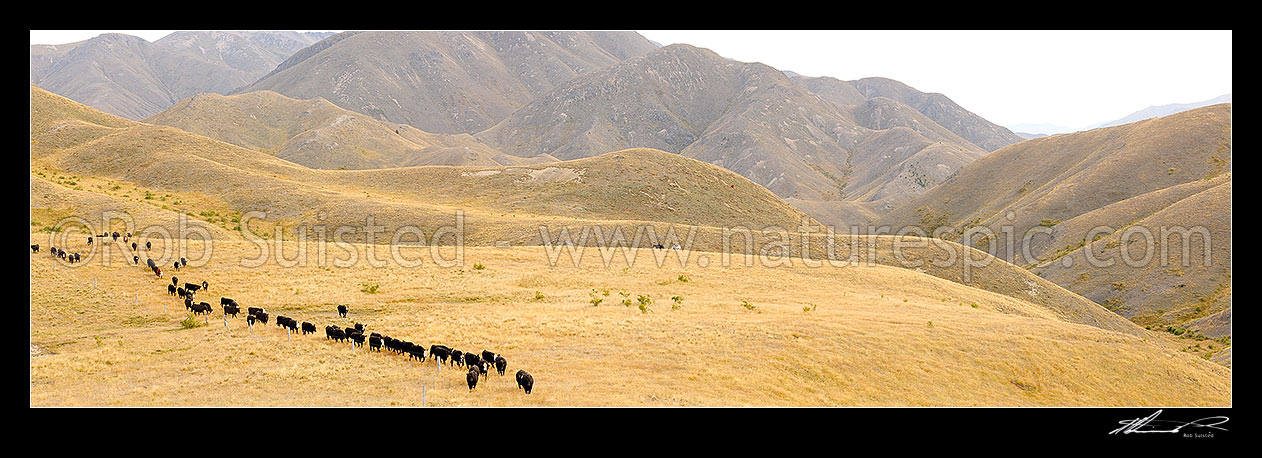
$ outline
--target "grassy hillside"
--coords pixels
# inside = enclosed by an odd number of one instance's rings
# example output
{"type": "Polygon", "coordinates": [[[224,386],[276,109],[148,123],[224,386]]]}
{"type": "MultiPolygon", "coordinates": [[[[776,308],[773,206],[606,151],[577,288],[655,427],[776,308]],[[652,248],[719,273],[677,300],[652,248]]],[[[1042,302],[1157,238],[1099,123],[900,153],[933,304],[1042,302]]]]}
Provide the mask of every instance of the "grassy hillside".
{"type": "Polygon", "coordinates": [[[1231,181],[1228,173],[1224,183],[1195,193],[1143,217],[1123,230],[1111,233],[1034,269],[1035,273],[1099,303],[1139,324],[1155,329],[1181,332],[1184,327],[1210,338],[1230,338],[1231,280],[1231,181]],[[1154,238],[1161,237],[1161,228],[1205,229],[1186,238],[1175,232],[1149,251],[1142,236],[1122,237],[1126,230],[1150,227],[1154,238]],[[1149,254],[1154,261],[1136,266],[1126,264],[1122,250],[1127,250],[1131,259],[1142,259],[1149,254]],[[1087,249],[1094,258],[1115,260],[1110,266],[1092,266],[1085,257],[1087,249]]]}
{"type": "Polygon", "coordinates": [[[1029,303],[900,268],[881,266],[813,269],[740,265],[680,268],[671,261],[658,268],[646,251],[630,266],[618,262],[604,269],[597,253],[589,250],[581,267],[549,266],[538,248],[468,248],[464,267],[280,267],[272,263],[256,268],[241,267],[239,260],[258,253],[253,243],[221,241],[209,261],[180,271],[181,281],[209,280],[208,302],[224,296],[317,325],[364,323],[369,329],[427,345],[441,343],[467,350],[489,349],[507,356],[508,376],[492,375],[470,393],[459,368],[443,368],[323,340],[323,335],[290,337],[272,324],[247,330],[244,320],[214,316],[181,323],[187,316],[178,301],[164,292],[166,281],[133,266],[88,264],[68,268],[43,254],[31,256],[31,405],[88,405],[415,406],[436,406],[1176,406],[1231,405],[1230,370],[1181,351],[1159,336],[1134,336],[1061,321],[1029,303]],[[511,375],[522,368],[535,376],[534,393],[526,395],[516,388],[511,375]],[[351,317],[337,318],[334,304],[349,304],[351,317]],[[650,300],[644,313],[639,307],[641,295],[650,300]]]}
{"type": "MultiPolygon", "coordinates": [[[[133,123],[106,136],[64,149],[44,150],[42,138],[57,136],[55,131],[33,130],[32,174],[112,198],[158,206],[248,237],[292,239],[313,232],[313,226],[361,228],[369,222],[387,232],[407,226],[418,226],[431,235],[437,227],[454,225],[457,211],[464,216],[464,242],[469,245],[560,245],[566,232],[580,246],[645,248],[656,241],[640,237],[659,236],[663,245],[679,244],[690,249],[770,257],[801,256],[847,263],[851,260],[916,269],[947,279],[1033,303],[1061,319],[1134,334],[1136,326],[1019,268],[949,242],[895,252],[889,237],[849,240],[845,233],[832,238],[838,250],[826,253],[827,241],[816,223],[763,188],[731,172],[675,154],[652,150],[622,151],[585,159],[519,167],[413,167],[366,171],[312,170],[271,156],[168,127],[133,123]],[[965,252],[991,266],[971,269],[959,261],[938,266],[940,259],[962,259],[965,252]],[[252,222],[242,220],[250,211],[266,211],[266,218],[252,222]],[[810,223],[811,234],[802,233],[802,223],[810,223]]],[[[64,99],[33,88],[34,106],[56,105],[64,99]]],[[[342,240],[363,240],[365,235],[357,231],[342,240]]]]}
{"type": "Polygon", "coordinates": [[[669,153],[647,150],[626,151],[583,160],[516,167],[411,167],[374,171],[313,170],[269,155],[168,127],[137,123],[99,115],[88,109],[71,110],[65,99],[32,87],[32,162],[36,170],[74,174],[127,183],[155,194],[201,202],[209,208],[186,208],[181,211],[197,214],[206,211],[240,215],[254,210],[268,212],[267,221],[293,226],[323,218],[324,223],[363,225],[369,215],[391,228],[417,223],[427,227],[450,222],[458,209],[477,222],[470,237],[475,243],[492,244],[502,229],[538,235],[540,222],[587,224],[593,221],[618,220],[709,226],[790,227],[801,223],[805,215],[781,201],[765,189],[723,169],[669,153]],[[57,129],[45,126],[79,122],[92,132],[105,133],[68,146],[57,129]],[[90,122],[96,118],[125,127],[111,128],[90,122]],[[479,235],[478,230],[501,229],[479,235]]]}
{"type": "MultiPolygon", "coordinates": [[[[1031,229],[1041,227],[1055,229],[1056,224],[1116,202],[1180,184],[1208,180],[1231,170],[1231,107],[1227,103],[1126,125],[1030,140],[998,150],[966,166],[951,179],[882,216],[876,224],[893,226],[894,231],[907,226],[919,226],[927,230],[941,223],[961,228],[967,226],[986,226],[998,234],[1002,225],[1010,225],[1018,239],[1031,229]]],[[[1025,259],[1020,246],[1009,246],[1003,237],[994,240],[993,253],[1014,253],[1010,259],[1021,265],[1039,263],[1042,259],[1025,259]]]]}
{"type": "Polygon", "coordinates": [[[170,126],[250,149],[266,152],[286,160],[316,169],[363,169],[419,165],[513,165],[532,162],[547,162],[550,158],[531,160],[502,154],[466,135],[431,134],[405,124],[392,124],[340,108],[323,99],[297,100],[269,91],[258,91],[231,96],[202,94],[180,101],[168,109],[149,118],[145,122],[170,126]]]}

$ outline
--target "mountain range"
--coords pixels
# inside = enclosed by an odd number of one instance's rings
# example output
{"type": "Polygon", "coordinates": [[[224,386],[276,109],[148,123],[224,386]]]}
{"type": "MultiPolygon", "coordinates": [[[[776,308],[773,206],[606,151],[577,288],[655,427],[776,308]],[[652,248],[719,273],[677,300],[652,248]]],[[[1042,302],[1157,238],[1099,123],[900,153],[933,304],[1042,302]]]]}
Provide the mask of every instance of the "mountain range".
{"type": "Polygon", "coordinates": [[[225,93],[252,82],[265,75],[292,54],[328,37],[329,33],[265,32],[175,32],[152,43],[138,37],[113,33],[74,43],[54,45],[31,45],[30,83],[109,113],[136,120],[158,113],[180,100],[201,93],[225,93]]]}
{"type": "Polygon", "coordinates": [[[1079,128],[1050,124],[1020,124],[1007,126],[1024,139],[1040,138],[1045,136],[1120,125],[1173,114],[1183,111],[1206,106],[1224,103],[1230,103],[1232,99],[1231,94],[1225,94],[1211,99],[1192,103],[1180,103],[1149,107],[1132,113],[1116,120],[1099,123],[1079,128]]]}

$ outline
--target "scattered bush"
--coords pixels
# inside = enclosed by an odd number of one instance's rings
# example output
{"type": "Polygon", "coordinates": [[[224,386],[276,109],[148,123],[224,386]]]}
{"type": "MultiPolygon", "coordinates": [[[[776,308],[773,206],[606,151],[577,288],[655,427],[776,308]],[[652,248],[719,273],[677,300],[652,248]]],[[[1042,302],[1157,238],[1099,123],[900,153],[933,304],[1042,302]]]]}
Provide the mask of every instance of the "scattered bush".
{"type": "Polygon", "coordinates": [[[379,284],[360,283],[362,287],[361,292],[371,294],[376,294],[380,286],[379,284]]]}
{"type": "Polygon", "coordinates": [[[756,309],[756,306],[752,305],[748,300],[742,300],[741,306],[747,309],[748,310],[752,310],[756,309]]]}
{"type": "Polygon", "coordinates": [[[197,320],[194,316],[190,314],[183,320],[180,323],[183,329],[191,329],[207,325],[204,322],[197,320]]]}
{"type": "Polygon", "coordinates": [[[642,313],[649,313],[649,306],[651,305],[652,301],[651,297],[644,295],[638,295],[637,300],[639,303],[638,307],[642,313]]]}

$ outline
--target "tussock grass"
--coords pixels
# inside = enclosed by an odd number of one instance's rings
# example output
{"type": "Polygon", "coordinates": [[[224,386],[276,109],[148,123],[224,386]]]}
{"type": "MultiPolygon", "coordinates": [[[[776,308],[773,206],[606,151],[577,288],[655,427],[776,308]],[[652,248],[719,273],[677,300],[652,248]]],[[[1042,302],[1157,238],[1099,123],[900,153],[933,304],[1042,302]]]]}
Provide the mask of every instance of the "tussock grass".
{"type": "Polygon", "coordinates": [[[839,406],[1008,405],[1230,405],[1230,371],[1151,336],[1133,336],[1042,316],[1006,313],[1001,310],[1038,310],[1033,304],[905,269],[885,266],[812,269],[732,266],[686,269],[691,282],[658,285],[660,277],[679,275],[679,267],[656,268],[644,252],[633,269],[605,268],[590,251],[582,267],[547,267],[541,248],[468,247],[469,254],[496,267],[496,275],[470,275],[458,268],[412,268],[240,267],[238,258],[254,254],[252,243],[223,241],[208,264],[179,273],[182,281],[208,279],[213,288],[205,297],[225,296],[318,325],[364,323],[371,330],[425,344],[443,343],[464,350],[493,350],[509,358],[509,375],[493,375],[470,394],[459,370],[442,370],[395,355],[373,353],[324,340],[322,335],[289,337],[274,325],[246,329],[244,320],[210,316],[209,325],[173,332],[187,313],[164,289],[166,282],[135,266],[86,264],[71,269],[41,254],[31,257],[31,342],[55,352],[31,358],[31,405],[349,405],[419,406],[421,385],[426,387],[427,405],[450,406],[669,406],[835,405],[839,406]],[[688,307],[646,314],[634,307],[591,307],[593,284],[638,297],[688,296],[688,307]],[[548,300],[535,302],[521,281],[542,276],[583,280],[538,289],[548,300]],[[535,393],[524,396],[511,379],[516,369],[525,369],[536,377],[535,393]],[[359,285],[372,280],[384,285],[375,296],[359,292],[359,285]],[[352,316],[339,319],[332,304],[349,303],[352,316]],[[457,297],[505,297],[503,301],[465,302],[457,297]],[[804,315],[802,302],[823,305],[804,315]],[[732,304],[756,303],[756,314],[732,304]],[[961,307],[960,302],[986,304],[981,308],[961,307]]]}

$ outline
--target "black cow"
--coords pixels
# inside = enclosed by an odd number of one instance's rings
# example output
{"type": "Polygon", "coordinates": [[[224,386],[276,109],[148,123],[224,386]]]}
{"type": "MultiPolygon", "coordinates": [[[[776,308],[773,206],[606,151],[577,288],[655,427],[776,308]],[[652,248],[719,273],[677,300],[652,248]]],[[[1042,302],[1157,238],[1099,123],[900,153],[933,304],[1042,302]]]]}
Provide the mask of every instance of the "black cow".
{"type": "Polygon", "coordinates": [[[224,314],[225,316],[230,315],[235,318],[240,311],[240,308],[234,303],[232,304],[227,304],[223,305],[224,314]]]}
{"type": "Polygon", "coordinates": [[[304,321],[301,325],[301,330],[304,335],[308,334],[312,334],[317,331],[315,325],[309,322],[304,321]]]}
{"type": "Polygon", "coordinates": [[[120,233],[116,232],[111,233],[113,240],[115,240],[115,241],[120,237],[120,233]]]}
{"type": "Polygon", "coordinates": [[[177,291],[174,285],[167,285],[167,287],[169,295],[175,296],[177,291]]]}
{"type": "Polygon", "coordinates": [[[350,337],[355,345],[362,347],[364,343],[365,337],[362,332],[356,331],[350,335],[350,337]]]}
{"type": "Polygon", "coordinates": [[[257,313],[261,313],[265,312],[265,309],[260,307],[250,307],[247,309],[249,314],[253,315],[257,313]]]}
{"type": "Polygon", "coordinates": [[[201,285],[190,283],[185,283],[185,289],[191,293],[194,293],[201,289],[201,285]]]}
{"type": "Polygon", "coordinates": [[[133,256],[133,263],[134,265],[138,265],[138,256],[133,256]]]}
{"type": "Polygon", "coordinates": [[[356,322],[354,325],[355,330],[356,330],[362,333],[365,329],[365,327],[363,324],[356,322]]]}
{"type": "Polygon", "coordinates": [[[374,350],[379,351],[382,345],[382,338],[374,335],[369,338],[369,342],[370,350],[374,350]]]}
{"type": "Polygon", "coordinates": [[[435,344],[430,347],[429,352],[431,357],[438,359],[441,363],[446,363],[448,358],[451,353],[451,349],[443,345],[439,345],[435,344]]]}
{"type": "Polygon", "coordinates": [[[419,361],[425,361],[426,353],[424,347],[419,345],[414,345],[408,351],[409,355],[409,359],[415,358],[419,361]]]}
{"type": "Polygon", "coordinates": [[[464,362],[466,366],[476,366],[483,361],[481,357],[473,352],[468,352],[464,354],[464,362]]]}
{"type": "Polygon", "coordinates": [[[248,326],[252,328],[256,320],[256,319],[255,315],[251,314],[250,314],[246,316],[248,326]]]}
{"type": "Polygon", "coordinates": [[[201,287],[202,285],[202,289],[206,290],[210,289],[208,287],[208,283],[207,281],[203,281],[201,287]]]}
{"type": "Polygon", "coordinates": [[[156,267],[156,263],[150,258],[147,258],[147,266],[152,269],[156,267]]]}
{"type": "Polygon", "coordinates": [[[38,253],[40,246],[39,244],[34,244],[29,246],[31,247],[33,253],[38,253]]]}
{"type": "Polygon", "coordinates": [[[131,242],[131,249],[134,251],[138,250],[137,249],[137,243],[133,242],[132,244],[131,242]]]}
{"type": "Polygon", "coordinates": [[[516,374],[516,379],[518,387],[524,389],[526,394],[530,394],[532,389],[534,380],[530,374],[523,370],[519,370],[516,374]]]}
{"type": "Polygon", "coordinates": [[[181,267],[185,267],[187,266],[187,262],[186,258],[182,257],[181,256],[180,261],[181,267]]]}
{"type": "Polygon", "coordinates": [[[260,311],[252,315],[256,318],[256,320],[260,322],[265,325],[267,324],[269,315],[265,312],[260,311]]]}
{"type": "Polygon", "coordinates": [[[176,260],[173,264],[173,269],[178,270],[180,267],[180,263],[177,261],[176,260]]]}
{"type": "Polygon", "coordinates": [[[507,363],[505,358],[501,355],[497,355],[494,361],[496,369],[499,375],[503,376],[505,374],[507,363]]]}
{"type": "Polygon", "coordinates": [[[87,236],[87,242],[88,244],[92,244],[93,242],[93,237],[89,236],[88,238],[87,236]]]}
{"type": "Polygon", "coordinates": [[[344,341],[348,338],[344,330],[335,326],[330,326],[327,331],[332,339],[339,342],[344,341]]]}
{"type": "Polygon", "coordinates": [[[170,279],[172,280],[172,285],[178,287],[178,277],[174,276],[170,279]]]}
{"type": "Polygon", "coordinates": [[[235,300],[231,299],[232,298],[222,297],[221,295],[221,305],[227,305],[235,303],[235,300]]]}
{"type": "Polygon", "coordinates": [[[192,297],[190,296],[186,296],[184,302],[185,305],[187,310],[192,310],[193,306],[192,297]]]}
{"type": "Polygon", "coordinates": [[[463,352],[459,350],[451,350],[451,364],[458,366],[463,366],[465,361],[463,352]]]}
{"type": "Polygon", "coordinates": [[[156,276],[160,278],[162,277],[162,272],[160,268],[156,266],[155,265],[152,269],[156,276]]]}
{"type": "Polygon", "coordinates": [[[146,242],[145,246],[147,251],[151,249],[151,242],[146,242]]]}
{"type": "Polygon", "coordinates": [[[73,256],[74,260],[76,263],[81,261],[80,254],[76,252],[73,256]]]}
{"type": "Polygon", "coordinates": [[[188,296],[189,294],[184,288],[180,287],[179,286],[176,290],[177,295],[182,298],[188,296]]]}
{"type": "Polygon", "coordinates": [[[206,302],[201,302],[192,306],[192,310],[195,315],[200,314],[210,315],[213,310],[210,304],[206,302]]]}
{"type": "Polygon", "coordinates": [[[338,315],[344,318],[347,317],[348,311],[348,307],[345,305],[338,305],[337,308],[338,315]]]}
{"type": "Polygon", "coordinates": [[[286,328],[291,331],[296,333],[299,332],[298,323],[295,319],[291,318],[287,318],[285,325],[286,328]]]}
{"type": "Polygon", "coordinates": [[[483,350],[481,354],[481,359],[485,361],[492,362],[496,359],[497,354],[486,350],[483,350]]]}
{"type": "Polygon", "coordinates": [[[471,367],[466,376],[466,380],[470,391],[474,389],[477,384],[479,376],[479,370],[475,367],[471,367]]]}

